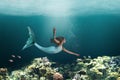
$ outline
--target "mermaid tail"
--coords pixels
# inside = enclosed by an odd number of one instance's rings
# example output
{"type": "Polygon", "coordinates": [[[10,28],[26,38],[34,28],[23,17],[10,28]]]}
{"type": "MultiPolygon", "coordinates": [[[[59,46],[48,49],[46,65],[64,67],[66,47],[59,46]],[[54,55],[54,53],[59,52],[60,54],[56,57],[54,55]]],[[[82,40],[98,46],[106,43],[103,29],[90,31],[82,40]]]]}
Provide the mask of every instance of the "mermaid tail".
{"type": "Polygon", "coordinates": [[[26,43],[22,49],[23,50],[34,45],[36,46],[34,47],[36,47],[40,50],[47,53],[51,54],[60,53],[58,52],[62,51],[62,46],[55,47],[55,46],[44,47],[40,45],[35,42],[35,36],[33,32],[30,27],[28,27],[29,35],[29,37],[26,43]]]}
{"type": "Polygon", "coordinates": [[[40,44],[35,43],[34,45],[40,50],[47,53],[51,54],[55,54],[61,52],[62,50],[62,46],[55,47],[55,46],[44,47],[39,45],[40,44]]]}
{"type": "Polygon", "coordinates": [[[22,49],[23,50],[33,45],[34,45],[35,41],[35,37],[33,32],[30,27],[28,27],[29,35],[29,37],[26,43],[22,49]]]}

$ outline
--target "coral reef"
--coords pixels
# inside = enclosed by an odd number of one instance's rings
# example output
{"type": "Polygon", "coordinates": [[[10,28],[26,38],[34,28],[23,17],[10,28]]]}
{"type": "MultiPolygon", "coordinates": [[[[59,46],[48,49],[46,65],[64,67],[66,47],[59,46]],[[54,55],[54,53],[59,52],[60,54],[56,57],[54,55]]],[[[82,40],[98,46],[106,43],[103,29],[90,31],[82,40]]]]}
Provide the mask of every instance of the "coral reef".
{"type": "Polygon", "coordinates": [[[120,80],[120,56],[116,56],[112,57],[106,56],[98,57],[93,59],[89,56],[90,57],[85,57],[82,59],[77,59],[76,62],[70,64],[66,64],[54,65],[55,64],[54,62],[50,62],[47,57],[40,58],[36,58],[32,61],[30,65],[26,66],[23,68],[19,70],[12,71],[10,75],[9,76],[7,68],[0,68],[0,80],[120,80]],[[53,64],[54,66],[54,67],[52,66],[53,64]]]}
{"type": "Polygon", "coordinates": [[[54,73],[53,78],[53,80],[63,80],[63,75],[59,73],[54,73]]]}
{"type": "Polygon", "coordinates": [[[7,68],[0,68],[0,80],[8,80],[8,72],[7,68]]]}
{"type": "Polygon", "coordinates": [[[41,58],[36,58],[33,60],[31,65],[26,66],[26,68],[22,70],[17,70],[12,72],[11,77],[11,79],[16,80],[53,80],[53,77],[52,77],[55,72],[56,74],[56,72],[53,68],[52,70],[51,63],[52,62],[48,62],[50,61],[46,58],[48,57],[45,57],[41,58]]]}
{"type": "Polygon", "coordinates": [[[120,78],[120,56],[111,57],[107,56],[98,57],[93,59],[92,60],[90,56],[88,57],[84,57],[84,59],[78,59],[77,58],[76,63],[68,64],[59,66],[58,71],[63,74],[64,78],[70,80],[68,79],[73,80],[119,80],[120,78]]]}

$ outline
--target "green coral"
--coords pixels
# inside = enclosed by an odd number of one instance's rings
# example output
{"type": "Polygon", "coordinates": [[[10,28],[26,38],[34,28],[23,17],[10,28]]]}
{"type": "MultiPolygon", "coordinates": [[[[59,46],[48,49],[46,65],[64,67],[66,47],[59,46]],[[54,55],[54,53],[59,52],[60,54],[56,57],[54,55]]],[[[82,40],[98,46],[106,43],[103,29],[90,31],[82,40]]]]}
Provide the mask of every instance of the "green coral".
{"type": "Polygon", "coordinates": [[[31,80],[29,79],[33,80],[37,80],[41,79],[42,80],[46,80],[52,78],[52,76],[56,71],[55,70],[51,68],[51,64],[47,58],[46,57],[44,58],[37,58],[33,60],[31,65],[26,66],[25,69],[21,70],[17,70],[12,72],[11,79],[16,80],[31,80]]]}
{"type": "Polygon", "coordinates": [[[119,79],[120,75],[119,73],[115,72],[111,72],[107,75],[109,76],[105,79],[108,80],[115,80],[119,79]]]}
{"type": "Polygon", "coordinates": [[[0,80],[53,80],[53,75],[57,72],[64,76],[64,79],[67,80],[71,80],[76,77],[77,79],[84,80],[120,80],[120,65],[118,62],[119,65],[115,64],[114,60],[115,61],[119,61],[120,60],[120,56],[116,57],[102,56],[104,57],[99,57],[92,59],[89,57],[84,57],[84,59],[79,58],[79,59],[76,60],[76,62],[69,64],[61,64],[53,67],[50,65],[55,64],[53,65],[57,64],[55,62],[51,62],[46,58],[48,57],[39,58],[35,58],[30,65],[27,66],[20,70],[18,70],[12,71],[12,72],[9,76],[7,70],[3,68],[0,69],[0,80]]]}

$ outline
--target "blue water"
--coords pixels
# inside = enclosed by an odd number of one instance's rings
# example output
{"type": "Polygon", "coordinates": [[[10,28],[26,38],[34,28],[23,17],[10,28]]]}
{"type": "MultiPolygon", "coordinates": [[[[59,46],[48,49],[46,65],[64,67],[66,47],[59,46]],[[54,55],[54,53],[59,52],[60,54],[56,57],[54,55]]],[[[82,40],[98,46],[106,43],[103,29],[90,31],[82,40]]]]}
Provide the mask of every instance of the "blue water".
{"type": "Polygon", "coordinates": [[[30,26],[34,32],[36,37],[36,42],[43,46],[48,46],[53,45],[55,44],[50,43],[50,38],[52,38],[52,31],[53,27],[56,27],[57,31],[57,35],[60,35],[65,37],[67,41],[66,42],[64,45],[66,48],[72,51],[80,54],[80,57],[86,56],[90,56],[94,57],[107,55],[110,56],[120,55],[120,16],[118,15],[97,15],[81,16],[61,17],[57,17],[37,16],[14,16],[4,15],[0,15],[0,67],[1,67],[22,66],[28,63],[30,63],[30,61],[36,57],[40,57],[47,56],[49,59],[58,63],[66,63],[75,61],[75,60],[77,57],[73,55],[72,55],[62,52],[58,54],[52,55],[45,53],[39,50],[33,46],[25,50],[20,52],[21,49],[25,43],[28,37],[27,25],[28,26],[30,26]],[[15,62],[11,64],[7,61],[12,58],[11,57],[12,54],[18,55],[22,56],[22,59],[15,59],[15,62]]]}

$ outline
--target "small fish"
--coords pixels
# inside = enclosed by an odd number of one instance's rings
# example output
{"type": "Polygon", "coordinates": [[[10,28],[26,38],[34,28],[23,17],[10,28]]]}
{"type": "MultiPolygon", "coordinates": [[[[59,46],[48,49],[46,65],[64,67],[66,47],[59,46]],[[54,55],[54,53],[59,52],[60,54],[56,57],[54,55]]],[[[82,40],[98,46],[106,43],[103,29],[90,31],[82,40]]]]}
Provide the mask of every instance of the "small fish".
{"type": "Polygon", "coordinates": [[[14,58],[15,58],[15,55],[10,55],[14,58]]]}
{"type": "Polygon", "coordinates": [[[12,63],[15,62],[11,59],[7,60],[12,63]]]}
{"type": "Polygon", "coordinates": [[[17,57],[20,59],[21,59],[21,56],[18,55],[17,57]]]}

